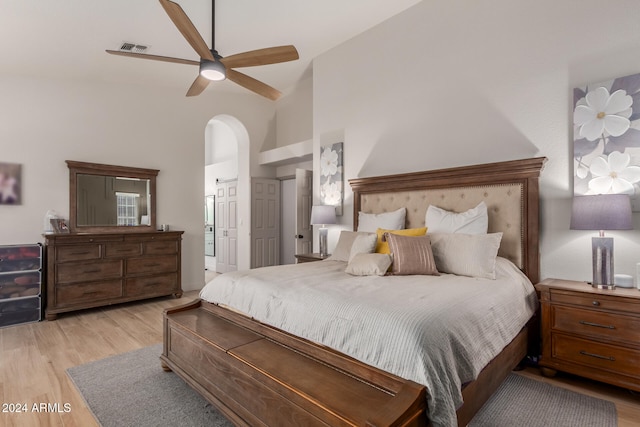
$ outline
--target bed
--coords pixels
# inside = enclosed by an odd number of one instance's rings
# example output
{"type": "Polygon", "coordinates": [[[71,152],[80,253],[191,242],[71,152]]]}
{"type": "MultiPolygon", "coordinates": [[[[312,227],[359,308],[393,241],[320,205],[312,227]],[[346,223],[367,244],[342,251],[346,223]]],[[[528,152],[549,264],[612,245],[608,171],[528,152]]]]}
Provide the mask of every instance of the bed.
{"type": "Polygon", "coordinates": [[[424,227],[427,207],[433,205],[450,212],[464,212],[484,202],[488,213],[488,235],[500,234],[494,277],[459,280],[456,275],[353,276],[344,272],[349,263],[339,259],[224,274],[205,287],[199,300],[164,312],[164,347],[161,359],[163,368],[174,371],[238,426],[356,425],[383,426],[466,425],[507,375],[525,356],[534,325],[535,297],[531,284],[538,282],[538,177],[545,161],[544,157],[448,169],[350,180],[354,195],[354,230],[359,229],[360,213],[388,213],[403,208],[406,230],[424,227]],[[432,301],[436,310],[445,294],[457,307],[440,311],[422,310],[422,302],[432,301]],[[509,302],[502,307],[495,302],[503,292],[520,295],[517,304],[509,302]],[[452,313],[480,329],[462,331],[454,326],[452,313]],[[407,318],[420,317],[435,328],[410,327],[407,318]],[[470,301],[478,301],[480,317],[471,318],[470,301]],[[518,321],[508,321],[509,311],[518,312],[518,321]],[[431,351],[442,346],[443,353],[426,354],[425,346],[431,351]],[[423,345],[430,336],[440,336],[439,340],[423,345]],[[503,318],[506,325],[487,326],[503,318]],[[450,327],[436,329],[437,320],[450,327]],[[417,334],[405,332],[416,328],[417,334]]]}

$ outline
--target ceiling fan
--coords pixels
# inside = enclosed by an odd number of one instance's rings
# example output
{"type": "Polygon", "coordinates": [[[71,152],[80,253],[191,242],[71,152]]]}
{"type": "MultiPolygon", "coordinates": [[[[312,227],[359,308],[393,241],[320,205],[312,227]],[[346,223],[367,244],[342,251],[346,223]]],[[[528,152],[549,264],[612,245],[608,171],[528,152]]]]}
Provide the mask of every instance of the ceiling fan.
{"type": "Polygon", "coordinates": [[[212,46],[210,50],[202,37],[179,4],[169,0],[158,0],[177,28],[200,57],[200,61],[146,54],[122,51],[105,50],[110,54],[145,59],[199,66],[199,74],[187,92],[186,96],[195,96],[200,94],[207,86],[210,81],[220,81],[226,78],[245,88],[269,99],[276,100],[281,96],[281,92],[270,86],[245,74],[238,72],[232,68],[248,67],[272,64],[296,60],[300,57],[295,47],[291,45],[273,47],[255,50],[224,57],[220,56],[215,49],[215,0],[212,0],[212,46]]]}

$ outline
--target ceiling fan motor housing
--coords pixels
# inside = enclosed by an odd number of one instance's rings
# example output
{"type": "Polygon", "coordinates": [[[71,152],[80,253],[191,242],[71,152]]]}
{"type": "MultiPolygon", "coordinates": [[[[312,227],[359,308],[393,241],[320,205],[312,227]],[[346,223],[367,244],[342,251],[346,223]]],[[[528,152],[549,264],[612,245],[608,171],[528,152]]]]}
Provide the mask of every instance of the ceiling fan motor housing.
{"type": "Polygon", "coordinates": [[[220,81],[226,79],[226,68],[220,60],[223,58],[216,52],[218,51],[212,49],[211,52],[216,61],[211,61],[207,59],[201,58],[200,63],[200,67],[199,72],[201,76],[209,80],[214,81],[220,81]]]}

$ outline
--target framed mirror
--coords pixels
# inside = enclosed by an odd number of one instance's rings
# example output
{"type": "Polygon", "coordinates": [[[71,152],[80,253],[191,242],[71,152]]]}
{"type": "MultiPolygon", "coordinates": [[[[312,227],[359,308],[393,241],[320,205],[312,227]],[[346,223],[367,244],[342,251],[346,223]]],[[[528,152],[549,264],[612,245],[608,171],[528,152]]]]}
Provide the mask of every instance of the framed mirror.
{"type": "Polygon", "coordinates": [[[67,160],[70,179],[70,212],[69,224],[71,231],[76,233],[89,232],[103,232],[114,231],[123,232],[156,231],[156,178],[159,171],[154,169],[147,169],[82,162],[67,160]]]}

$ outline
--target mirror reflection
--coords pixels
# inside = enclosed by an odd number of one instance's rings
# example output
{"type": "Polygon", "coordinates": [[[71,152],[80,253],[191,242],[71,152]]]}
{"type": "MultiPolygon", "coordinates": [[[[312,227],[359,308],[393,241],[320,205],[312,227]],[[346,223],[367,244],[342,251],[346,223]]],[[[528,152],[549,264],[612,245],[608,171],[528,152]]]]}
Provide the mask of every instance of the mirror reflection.
{"type": "Polygon", "coordinates": [[[150,179],[145,179],[124,177],[83,174],[77,174],[77,226],[127,226],[150,225],[150,214],[149,209],[151,196],[150,179]]]}

